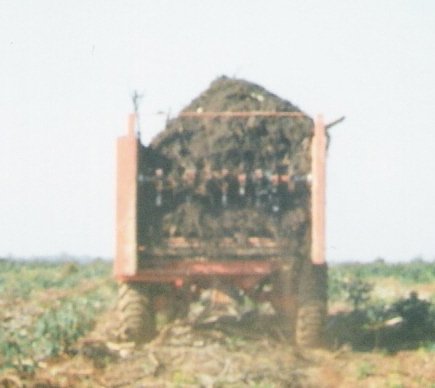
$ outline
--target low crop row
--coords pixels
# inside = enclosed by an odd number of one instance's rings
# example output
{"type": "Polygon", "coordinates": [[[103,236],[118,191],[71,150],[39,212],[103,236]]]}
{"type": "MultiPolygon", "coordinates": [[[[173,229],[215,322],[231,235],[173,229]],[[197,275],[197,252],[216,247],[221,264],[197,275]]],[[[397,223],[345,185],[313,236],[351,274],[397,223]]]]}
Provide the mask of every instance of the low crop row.
{"type": "Polygon", "coordinates": [[[32,368],[41,360],[47,357],[70,351],[74,343],[82,336],[91,330],[95,323],[97,315],[108,308],[114,288],[106,285],[84,295],[80,295],[58,300],[49,308],[41,309],[40,313],[32,316],[14,317],[1,323],[0,338],[0,352],[2,356],[1,363],[3,368],[16,367],[21,369],[32,368]]]}
{"type": "Polygon", "coordinates": [[[32,292],[42,290],[54,288],[57,289],[64,289],[73,288],[85,280],[101,278],[110,276],[111,264],[102,260],[98,260],[85,264],[80,264],[73,262],[22,261],[0,260],[0,295],[9,298],[22,298],[27,299],[31,297],[32,292]]]}
{"type": "Polygon", "coordinates": [[[69,351],[77,339],[92,329],[99,314],[107,309],[114,301],[116,287],[110,276],[110,263],[99,261],[86,264],[42,262],[22,262],[0,261],[0,304],[4,306],[0,314],[0,370],[12,367],[20,369],[34,368],[39,361],[47,357],[69,351]]]}
{"type": "Polygon", "coordinates": [[[331,265],[329,269],[330,278],[333,281],[338,278],[351,277],[363,279],[368,279],[393,278],[398,280],[403,284],[414,284],[435,283],[435,261],[431,262],[420,260],[415,260],[405,263],[396,263],[388,264],[381,260],[376,260],[378,261],[367,263],[347,263],[331,265]]]}

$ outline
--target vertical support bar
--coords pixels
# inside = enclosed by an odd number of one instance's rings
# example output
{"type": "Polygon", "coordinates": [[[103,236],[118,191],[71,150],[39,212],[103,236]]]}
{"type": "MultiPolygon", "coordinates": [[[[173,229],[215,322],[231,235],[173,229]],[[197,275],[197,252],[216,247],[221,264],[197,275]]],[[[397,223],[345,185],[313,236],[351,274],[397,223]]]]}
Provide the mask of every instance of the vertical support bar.
{"type": "Polygon", "coordinates": [[[325,194],[326,172],[326,152],[327,142],[326,131],[322,115],[318,115],[315,121],[314,134],[311,146],[312,168],[311,206],[311,259],[314,264],[325,264],[325,194]]]}
{"type": "Polygon", "coordinates": [[[135,275],[137,271],[138,254],[137,247],[137,196],[139,141],[135,136],[134,132],[135,120],[135,114],[130,114],[128,121],[128,135],[117,139],[117,177],[116,200],[116,254],[114,264],[114,272],[115,276],[130,275],[135,275]]]}

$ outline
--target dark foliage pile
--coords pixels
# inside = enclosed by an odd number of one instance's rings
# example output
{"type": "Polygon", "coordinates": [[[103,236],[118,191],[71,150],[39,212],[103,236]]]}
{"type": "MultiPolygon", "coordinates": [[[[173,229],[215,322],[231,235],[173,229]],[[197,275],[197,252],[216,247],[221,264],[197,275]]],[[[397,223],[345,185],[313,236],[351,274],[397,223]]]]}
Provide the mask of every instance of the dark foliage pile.
{"type": "MultiPolygon", "coordinates": [[[[150,176],[149,181],[160,182],[160,194],[154,194],[169,205],[159,207],[148,219],[154,220],[155,225],[150,228],[166,236],[200,237],[203,241],[224,237],[234,238],[242,243],[246,237],[261,237],[280,238],[291,248],[290,255],[307,255],[309,247],[309,208],[310,188],[309,177],[311,170],[310,143],[313,132],[313,121],[295,106],[255,84],[222,76],[211,83],[210,87],[181,112],[180,116],[169,121],[165,129],[152,142],[144,154],[159,154],[162,161],[163,174],[159,177],[150,176]],[[261,115],[231,116],[220,115],[204,116],[206,112],[294,112],[300,114],[290,117],[261,115]],[[246,182],[243,199],[239,199],[240,178],[242,174],[246,182]],[[188,113],[194,113],[199,115],[189,117],[188,113]],[[258,178],[258,170],[262,178],[258,178]]],[[[144,159],[145,166],[150,164],[144,159]]]]}
{"type": "MultiPolygon", "coordinates": [[[[215,171],[226,167],[231,170],[250,171],[258,167],[273,173],[286,166],[289,174],[304,175],[310,173],[310,161],[308,149],[313,127],[313,121],[307,117],[276,117],[253,116],[249,117],[216,117],[212,118],[190,117],[179,117],[170,121],[165,130],[156,137],[151,146],[176,162],[183,168],[210,168],[215,171]]],[[[254,111],[277,112],[301,112],[297,107],[255,84],[225,77],[220,77],[212,83],[208,89],[195,99],[181,112],[243,112],[254,111]]]]}

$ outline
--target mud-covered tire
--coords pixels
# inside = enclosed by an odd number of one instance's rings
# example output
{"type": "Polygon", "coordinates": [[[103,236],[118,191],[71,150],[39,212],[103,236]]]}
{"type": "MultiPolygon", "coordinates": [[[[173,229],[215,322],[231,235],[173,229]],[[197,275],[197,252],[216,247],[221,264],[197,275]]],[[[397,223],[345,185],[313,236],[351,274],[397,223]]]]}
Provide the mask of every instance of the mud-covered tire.
{"type": "Polygon", "coordinates": [[[328,281],[326,264],[316,265],[309,262],[303,266],[300,280],[300,284],[298,294],[298,306],[295,325],[295,341],[298,346],[307,347],[314,347],[321,346],[324,341],[324,337],[327,312],[327,283],[328,281]]]}
{"type": "Polygon", "coordinates": [[[143,343],[148,342],[154,338],[156,334],[155,314],[152,303],[150,290],[150,286],[140,283],[123,283],[119,289],[117,309],[119,325],[118,330],[118,336],[121,341],[132,341],[136,343],[143,343]]]}
{"type": "Polygon", "coordinates": [[[295,272],[293,268],[287,268],[275,274],[271,279],[271,291],[268,296],[273,308],[276,313],[277,322],[281,336],[287,340],[293,341],[294,325],[296,317],[297,303],[297,283],[295,277],[295,272]]]}
{"type": "Polygon", "coordinates": [[[326,305],[320,301],[314,301],[300,306],[297,313],[295,333],[295,340],[297,345],[303,347],[314,347],[321,346],[323,342],[325,322],[326,318],[326,305]]]}

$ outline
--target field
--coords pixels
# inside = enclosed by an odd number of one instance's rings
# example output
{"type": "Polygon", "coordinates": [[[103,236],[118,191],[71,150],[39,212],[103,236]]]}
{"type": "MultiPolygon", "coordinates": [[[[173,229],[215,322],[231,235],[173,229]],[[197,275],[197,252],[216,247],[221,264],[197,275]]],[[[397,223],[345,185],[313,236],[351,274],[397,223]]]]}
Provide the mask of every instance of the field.
{"type": "MultiPolygon", "coordinates": [[[[171,388],[194,387],[316,388],[340,387],[435,388],[435,264],[417,260],[404,264],[386,264],[380,260],[369,264],[349,264],[331,265],[329,273],[329,317],[324,348],[314,350],[298,349],[284,341],[268,305],[245,304],[242,311],[232,303],[209,309],[207,319],[168,323],[161,319],[162,332],[152,343],[139,347],[126,343],[117,343],[111,339],[117,286],[111,276],[111,263],[99,260],[84,264],[72,262],[20,261],[0,260],[0,388],[6,388],[164,387],[171,388]],[[418,292],[417,297],[410,297],[410,292],[418,292]]],[[[203,306],[199,304],[191,307],[199,310],[204,311],[203,306]]]]}

